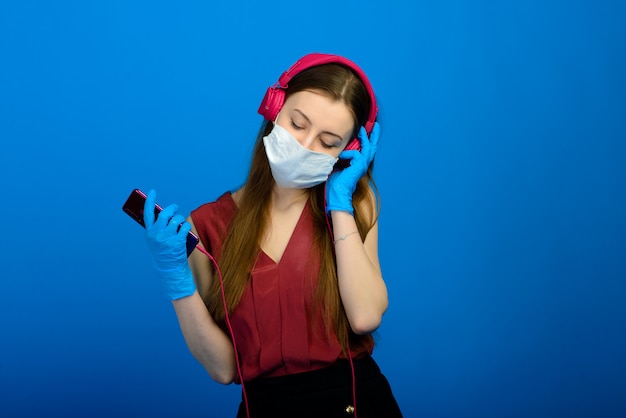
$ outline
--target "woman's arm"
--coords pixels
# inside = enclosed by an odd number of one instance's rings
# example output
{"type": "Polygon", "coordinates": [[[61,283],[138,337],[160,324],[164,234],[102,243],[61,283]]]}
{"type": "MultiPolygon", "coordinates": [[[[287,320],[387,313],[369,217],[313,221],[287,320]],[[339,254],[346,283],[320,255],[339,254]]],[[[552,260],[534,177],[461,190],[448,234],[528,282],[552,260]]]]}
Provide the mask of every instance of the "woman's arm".
{"type": "MultiPolygon", "coordinates": [[[[380,134],[380,125],[375,123],[369,136],[364,127],[360,128],[358,136],[361,144],[361,150],[343,150],[338,157],[350,160],[349,166],[332,174],[326,182],[326,211],[331,213],[336,257],[339,291],[351,328],[356,334],[365,334],[374,331],[380,324],[388,303],[386,286],[383,280],[378,258],[378,223],[374,224],[362,243],[353,214],[354,210],[352,198],[358,182],[367,172],[374,158],[380,134]]],[[[375,196],[373,192],[369,194],[370,202],[365,202],[363,208],[376,207],[375,196]]],[[[374,214],[370,212],[371,219],[374,219],[374,214]]]]}
{"type": "MultiPolygon", "coordinates": [[[[208,311],[198,291],[192,295],[172,302],[185,340],[190,351],[193,355],[203,366],[214,380],[220,383],[229,384],[234,380],[236,373],[233,344],[229,337],[218,326],[208,311]]],[[[200,292],[204,292],[211,284],[212,276],[208,258],[198,250],[194,250],[188,260],[196,285],[200,292]]],[[[198,235],[191,217],[186,220],[192,225],[192,231],[198,235]]]]}
{"type": "Polygon", "coordinates": [[[345,211],[331,211],[336,256],[339,291],[351,328],[357,334],[371,333],[378,328],[382,320],[382,315],[386,311],[388,304],[387,288],[383,280],[378,255],[378,223],[376,222],[368,233],[363,243],[358,232],[356,222],[352,214],[345,211]]]}

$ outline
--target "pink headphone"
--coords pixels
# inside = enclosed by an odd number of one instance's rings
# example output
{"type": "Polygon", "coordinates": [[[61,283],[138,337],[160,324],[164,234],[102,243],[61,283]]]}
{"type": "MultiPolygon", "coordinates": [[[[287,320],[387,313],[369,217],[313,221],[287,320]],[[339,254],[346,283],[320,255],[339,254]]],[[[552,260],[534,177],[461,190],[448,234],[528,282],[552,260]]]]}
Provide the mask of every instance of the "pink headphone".
{"type": "MultiPolygon", "coordinates": [[[[275,85],[268,88],[257,112],[262,115],[265,119],[274,122],[284,103],[285,97],[285,90],[288,86],[289,81],[296,75],[305,70],[312,67],[325,64],[334,63],[343,65],[347,67],[357,74],[362,81],[367,91],[371,101],[369,114],[365,127],[366,133],[370,134],[376,120],[378,109],[374,92],[372,87],[364,72],[353,62],[343,57],[336,55],[316,53],[312,53],[301,58],[285,72],[280,77],[275,85]]],[[[360,142],[356,140],[350,143],[346,149],[360,149],[360,142]]]]}

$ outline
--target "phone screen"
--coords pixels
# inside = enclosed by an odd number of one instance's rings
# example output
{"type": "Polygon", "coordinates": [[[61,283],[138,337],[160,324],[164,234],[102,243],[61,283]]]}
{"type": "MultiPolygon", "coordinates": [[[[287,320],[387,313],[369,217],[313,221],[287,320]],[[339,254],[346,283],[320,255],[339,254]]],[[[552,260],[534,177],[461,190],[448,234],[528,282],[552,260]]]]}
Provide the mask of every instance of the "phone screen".
{"type": "MultiPolygon", "coordinates": [[[[122,208],[127,214],[143,227],[145,228],[145,224],[143,218],[145,202],[147,195],[138,189],[134,189],[129,196],[122,208]]],[[[187,236],[187,240],[186,244],[187,250],[187,255],[189,256],[199,242],[198,237],[190,231],[187,236]]],[[[155,219],[157,218],[159,213],[162,211],[162,207],[158,205],[155,205],[155,219]]]]}

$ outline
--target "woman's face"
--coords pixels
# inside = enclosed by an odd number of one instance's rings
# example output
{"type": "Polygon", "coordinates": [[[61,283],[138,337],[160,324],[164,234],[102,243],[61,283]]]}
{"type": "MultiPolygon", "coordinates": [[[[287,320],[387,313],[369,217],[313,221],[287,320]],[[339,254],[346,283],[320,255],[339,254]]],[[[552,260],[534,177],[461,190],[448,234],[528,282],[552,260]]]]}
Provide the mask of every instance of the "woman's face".
{"type": "Polygon", "coordinates": [[[313,151],[325,153],[335,157],[343,150],[351,138],[354,127],[354,119],[348,106],[342,102],[335,101],[320,93],[312,91],[301,91],[292,94],[285,102],[278,116],[276,123],[291,133],[299,142],[302,146],[313,151]]]}

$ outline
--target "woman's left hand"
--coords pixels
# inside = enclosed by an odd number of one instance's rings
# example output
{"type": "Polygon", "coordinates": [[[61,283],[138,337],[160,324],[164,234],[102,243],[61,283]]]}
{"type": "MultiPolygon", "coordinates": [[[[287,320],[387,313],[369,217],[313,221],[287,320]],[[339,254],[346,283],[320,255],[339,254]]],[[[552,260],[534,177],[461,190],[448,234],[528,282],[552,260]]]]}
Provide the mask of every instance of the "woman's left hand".
{"type": "Polygon", "coordinates": [[[369,166],[373,160],[376,152],[380,134],[380,127],[377,121],[374,125],[370,135],[368,136],[364,127],[360,128],[358,137],[361,143],[361,151],[349,150],[341,152],[339,156],[340,159],[346,159],[350,161],[349,167],[331,174],[326,184],[327,201],[326,208],[326,213],[335,210],[342,211],[346,211],[353,215],[352,196],[356,188],[357,183],[367,172],[369,166]]]}

